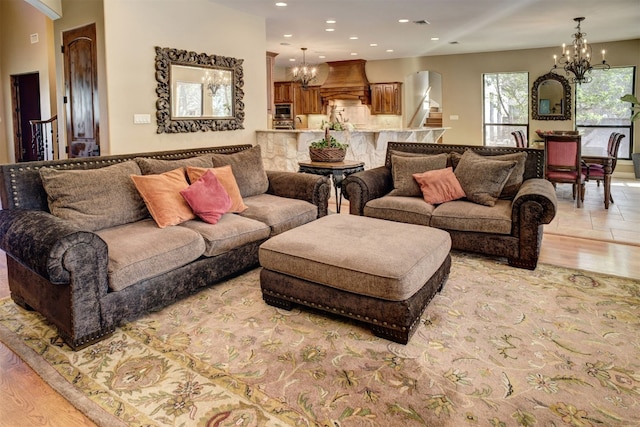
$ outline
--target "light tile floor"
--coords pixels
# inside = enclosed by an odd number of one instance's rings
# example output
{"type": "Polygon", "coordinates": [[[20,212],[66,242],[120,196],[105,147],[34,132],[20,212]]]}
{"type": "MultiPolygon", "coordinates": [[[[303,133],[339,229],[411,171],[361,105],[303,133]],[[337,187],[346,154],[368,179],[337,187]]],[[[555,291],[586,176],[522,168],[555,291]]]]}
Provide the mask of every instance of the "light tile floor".
{"type": "Polygon", "coordinates": [[[609,209],[604,209],[604,190],[602,184],[598,187],[596,182],[587,182],[583,208],[576,208],[575,202],[572,198],[572,189],[570,184],[558,184],[556,191],[559,203],[557,215],[551,223],[544,226],[544,233],[636,245],[640,246],[640,180],[628,179],[614,179],[611,188],[614,203],[610,204],[609,209]]]}

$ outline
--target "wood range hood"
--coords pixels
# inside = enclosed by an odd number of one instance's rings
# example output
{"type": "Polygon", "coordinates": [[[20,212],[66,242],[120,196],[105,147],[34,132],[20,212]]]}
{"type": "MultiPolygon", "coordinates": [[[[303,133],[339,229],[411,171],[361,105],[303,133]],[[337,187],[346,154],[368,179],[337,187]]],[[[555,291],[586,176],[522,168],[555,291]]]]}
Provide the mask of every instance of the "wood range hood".
{"type": "Polygon", "coordinates": [[[368,80],[365,71],[365,66],[366,60],[347,60],[341,61],[327,62],[329,69],[327,78],[320,88],[320,94],[323,104],[327,104],[331,100],[360,100],[361,104],[370,105],[370,89],[368,80]]]}

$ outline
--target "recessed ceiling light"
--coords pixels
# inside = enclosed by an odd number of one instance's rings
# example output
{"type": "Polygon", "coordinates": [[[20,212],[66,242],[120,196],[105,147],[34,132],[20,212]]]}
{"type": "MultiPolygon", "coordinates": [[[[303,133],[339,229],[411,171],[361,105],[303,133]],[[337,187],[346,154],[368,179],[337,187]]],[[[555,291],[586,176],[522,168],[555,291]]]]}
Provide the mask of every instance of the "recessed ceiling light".
{"type": "Polygon", "coordinates": [[[387,48],[386,52],[390,53],[395,51],[392,49],[388,49],[387,48]]]}
{"type": "Polygon", "coordinates": [[[291,38],[292,36],[292,34],[284,34],[283,37],[287,38],[291,38]]]}
{"type": "Polygon", "coordinates": [[[328,32],[332,32],[336,30],[333,28],[326,28],[325,31],[328,32]]]}
{"type": "Polygon", "coordinates": [[[280,7],[286,7],[287,5],[287,3],[285,2],[277,2],[276,1],[275,6],[280,7]]]}
{"type": "Polygon", "coordinates": [[[399,21],[397,22],[404,23],[408,23],[409,21],[409,19],[399,19],[399,21]]]}
{"type": "Polygon", "coordinates": [[[296,59],[294,58],[290,58],[289,61],[291,62],[295,62],[296,59]]]}
{"type": "Polygon", "coordinates": [[[327,57],[324,55],[319,55],[318,58],[323,59],[327,57]]]}
{"type": "Polygon", "coordinates": [[[356,36],[352,36],[351,35],[350,40],[358,40],[358,37],[356,36]]]}
{"type": "Polygon", "coordinates": [[[355,52],[351,52],[350,55],[352,56],[356,56],[359,54],[355,52]]]}
{"type": "Polygon", "coordinates": [[[440,40],[439,37],[433,37],[432,36],[431,41],[436,41],[440,40]]]}
{"type": "Polygon", "coordinates": [[[376,47],[379,45],[376,43],[372,43],[368,46],[372,47],[376,47]]]}
{"type": "Polygon", "coordinates": [[[336,20],[331,19],[324,21],[328,24],[335,24],[336,22],[336,20]]]}

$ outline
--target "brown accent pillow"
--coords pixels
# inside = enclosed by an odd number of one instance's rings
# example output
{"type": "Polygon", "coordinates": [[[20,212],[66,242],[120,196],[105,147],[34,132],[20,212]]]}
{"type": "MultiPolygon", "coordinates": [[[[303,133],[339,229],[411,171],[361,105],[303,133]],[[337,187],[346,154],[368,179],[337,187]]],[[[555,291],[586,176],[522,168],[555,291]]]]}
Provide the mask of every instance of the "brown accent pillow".
{"type": "Polygon", "coordinates": [[[260,146],[251,147],[253,148],[230,154],[212,154],[213,167],[218,167],[230,165],[242,197],[247,197],[262,194],[268,190],[269,184],[268,178],[264,169],[261,150],[260,146]]]}
{"type": "Polygon", "coordinates": [[[479,161],[476,154],[468,149],[462,156],[455,170],[455,174],[468,199],[473,202],[488,206],[494,206],[506,183],[517,163],[516,161],[493,160],[490,156],[480,156],[482,160],[479,161]]]}
{"type": "Polygon", "coordinates": [[[448,168],[429,171],[419,174],[414,174],[413,176],[420,186],[424,199],[427,203],[434,204],[439,204],[465,197],[465,193],[454,173],[452,167],[446,167],[448,168]]]}
{"type": "Polygon", "coordinates": [[[209,168],[187,167],[187,172],[190,182],[195,182],[203,176],[210,169],[227,192],[231,200],[231,206],[228,211],[235,213],[240,213],[247,209],[247,207],[244,203],[237,183],[232,171],[232,167],[229,165],[217,168],[209,168]]]}
{"type": "MultiPolygon", "coordinates": [[[[468,149],[471,155],[481,161],[484,159],[502,160],[507,161],[515,160],[517,163],[505,185],[500,195],[500,199],[511,199],[517,194],[523,182],[527,156],[527,152],[502,154],[504,155],[486,156],[480,155],[468,149]]],[[[462,155],[461,153],[451,152],[450,157],[451,163],[455,169],[462,155]]]]}
{"type": "Polygon", "coordinates": [[[161,228],[165,228],[172,225],[177,225],[188,220],[194,219],[195,215],[190,207],[179,192],[189,187],[183,168],[179,168],[174,170],[160,174],[148,175],[130,176],[143,199],[149,211],[157,224],[161,228]]]}
{"type": "Polygon", "coordinates": [[[174,170],[178,168],[185,168],[189,166],[208,168],[213,167],[212,159],[210,155],[202,155],[204,156],[192,157],[183,159],[171,160],[165,160],[141,157],[134,159],[138,164],[143,175],[160,174],[174,170]]]}
{"type": "Polygon", "coordinates": [[[60,170],[49,168],[40,168],[39,172],[48,200],[49,211],[55,216],[71,221],[82,230],[95,231],[115,226],[134,222],[147,218],[149,214],[142,199],[131,180],[130,175],[140,175],[140,169],[136,163],[132,160],[101,168],[88,170],[60,170]]]}
{"type": "Polygon", "coordinates": [[[446,168],[447,154],[443,154],[433,155],[409,156],[392,154],[391,159],[391,170],[394,188],[388,195],[393,196],[423,196],[418,184],[412,174],[420,173],[431,170],[442,169],[446,168]]]}

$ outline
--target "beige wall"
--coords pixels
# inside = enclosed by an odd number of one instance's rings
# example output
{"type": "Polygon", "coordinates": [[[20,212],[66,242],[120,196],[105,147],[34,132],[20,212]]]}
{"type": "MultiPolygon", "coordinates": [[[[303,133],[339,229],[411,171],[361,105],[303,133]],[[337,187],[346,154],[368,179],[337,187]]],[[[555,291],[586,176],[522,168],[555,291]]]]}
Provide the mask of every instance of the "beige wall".
{"type": "Polygon", "coordinates": [[[0,129],[0,162],[7,162],[15,160],[11,100],[10,76],[38,72],[40,81],[41,118],[47,119],[56,113],[55,98],[55,89],[50,78],[53,64],[53,42],[49,36],[52,32],[52,21],[32,6],[21,0],[1,0],[0,5],[0,97],[2,105],[0,109],[1,118],[0,129]],[[29,35],[38,33],[39,42],[32,44],[29,35]]]}
{"type": "Polygon", "coordinates": [[[247,143],[255,143],[255,130],[266,128],[267,98],[266,94],[265,29],[264,20],[222,7],[205,0],[191,0],[187,2],[160,0],[149,2],[129,0],[107,0],[104,7],[106,58],[106,73],[108,81],[108,109],[110,136],[110,150],[111,154],[247,143]],[[245,119],[244,130],[218,132],[203,132],[179,134],[157,134],[155,120],[156,87],[154,61],[155,53],[154,46],[191,50],[200,53],[213,54],[243,59],[245,119]],[[133,125],[133,114],[152,114],[152,125],[133,125]]]}
{"type": "MultiPolygon", "coordinates": [[[[367,61],[366,66],[366,73],[370,83],[394,81],[403,82],[408,75],[424,70],[439,72],[442,77],[442,96],[443,126],[452,128],[444,135],[444,142],[454,144],[481,145],[483,141],[482,114],[482,73],[501,72],[529,72],[529,88],[538,77],[549,72],[553,64],[553,56],[560,48],[543,48],[525,50],[456,55],[433,56],[377,61],[367,61]],[[457,115],[459,120],[450,120],[451,115],[457,115]]],[[[594,51],[607,50],[607,61],[615,66],[636,66],[636,94],[640,88],[640,39],[636,40],[594,44],[594,51]]],[[[569,130],[574,128],[574,119],[567,121],[530,121],[530,132],[529,139],[536,139],[535,130],[569,130]]],[[[617,168],[618,172],[632,173],[631,161],[620,161],[617,168]]],[[[640,124],[636,123],[634,138],[635,145],[634,152],[640,152],[640,124]]],[[[284,69],[276,69],[275,80],[286,80],[284,69]]],[[[322,67],[317,84],[321,84],[327,76],[322,67]]]]}

